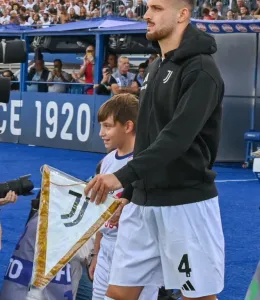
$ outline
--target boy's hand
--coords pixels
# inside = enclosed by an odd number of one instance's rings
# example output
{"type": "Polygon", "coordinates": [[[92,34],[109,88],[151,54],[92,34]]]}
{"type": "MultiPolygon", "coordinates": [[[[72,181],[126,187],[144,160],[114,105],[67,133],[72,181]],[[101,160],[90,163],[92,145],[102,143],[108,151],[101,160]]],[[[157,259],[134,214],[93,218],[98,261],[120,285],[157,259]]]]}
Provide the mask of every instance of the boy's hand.
{"type": "Polygon", "coordinates": [[[123,209],[125,205],[129,204],[129,201],[127,199],[123,198],[122,198],[118,200],[122,202],[121,203],[112,217],[109,221],[109,223],[113,226],[117,226],[123,209]]]}
{"type": "Polygon", "coordinates": [[[94,274],[97,262],[97,255],[94,255],[91,261],[91,263],[88,269],[89,275],[89,277],[93,282],[94,278],[94,274]]]}

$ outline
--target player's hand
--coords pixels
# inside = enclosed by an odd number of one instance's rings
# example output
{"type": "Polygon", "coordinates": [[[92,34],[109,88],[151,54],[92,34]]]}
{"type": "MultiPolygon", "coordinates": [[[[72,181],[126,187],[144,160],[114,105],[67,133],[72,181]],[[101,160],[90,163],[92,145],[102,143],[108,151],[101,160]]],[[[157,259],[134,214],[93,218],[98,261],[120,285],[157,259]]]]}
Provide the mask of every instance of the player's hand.
{"type": "Polygon", "coordinates": [[[98,175],[93,178],[87,185],[85,189],[85,193],[87,196],[91,190],[90,201],[94,202],[98,205],[105,202],[106,199],[109,192],[112,191],[119,189],[123,186],[114,174],[101,174],[103,175],[98,175]]]}
{"type": "Polygon", "coordinates": [[[0,201],[0,206],[1,206],[5,205],[9,203],[15,203],[17,200],[17,195],[14,193],[16,192],[10,191],[7,193],[5,198],[1,198],[0,201]]]}
{"type": "Polygon", "coordinates": [[[121,203],[112,217],[109,221],[109,223],[113,226],[117,226],[123,209],[125,205],[129,204],[129,201],[127,199],[123,198],[122,198],[118,200],[122,202],[121,203]]]}
{"type": "Polygon", "coordinates": [[[97,255],[94,255],[91,261],[91,263],[88,270],[89,274],[89,277],[93,282],[94,278],[94,274],[97,262],[97,255]]]}

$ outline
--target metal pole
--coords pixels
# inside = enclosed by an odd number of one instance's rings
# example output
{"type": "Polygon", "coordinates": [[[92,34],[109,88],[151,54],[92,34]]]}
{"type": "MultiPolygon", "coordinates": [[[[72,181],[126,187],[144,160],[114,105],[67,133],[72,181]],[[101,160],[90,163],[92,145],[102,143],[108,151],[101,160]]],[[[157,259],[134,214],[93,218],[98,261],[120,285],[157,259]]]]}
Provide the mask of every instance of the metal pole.
{"type": "Polygon", "coordinates": [[[255,124],[256,106],[257,89],[258,77],[258,69],[259,51],[259,33],[257,33],[256,36],[256,47],[255,64],[255,71],[254,82],[254,86],[253,97],[254,97],[252,101],[251,114],[251,122],[250,129],[253,130],[255,129],[255,124]]]}
{"type": "Polygon", "coordinates": [[[100,17],[102,17],[103,16],[102,11],[103,4],[102,6],[103,3],[103,0],[100,0],[100,17]]]}

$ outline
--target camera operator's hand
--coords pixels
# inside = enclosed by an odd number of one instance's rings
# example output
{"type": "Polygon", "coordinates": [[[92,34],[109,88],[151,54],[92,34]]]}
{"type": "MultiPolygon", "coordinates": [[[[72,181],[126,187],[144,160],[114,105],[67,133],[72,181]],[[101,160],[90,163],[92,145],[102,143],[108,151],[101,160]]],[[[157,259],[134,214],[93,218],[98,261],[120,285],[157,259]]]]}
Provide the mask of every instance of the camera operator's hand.
{"type": "Polygon", "coordinates": [[[17,200],[17,195],[14,193],[16,192],[10,191],[6,194],[6,197],[4,198],[0,198],[0,206],[7,205],[5,204],[11,203],[15,203],[17,200]]]}

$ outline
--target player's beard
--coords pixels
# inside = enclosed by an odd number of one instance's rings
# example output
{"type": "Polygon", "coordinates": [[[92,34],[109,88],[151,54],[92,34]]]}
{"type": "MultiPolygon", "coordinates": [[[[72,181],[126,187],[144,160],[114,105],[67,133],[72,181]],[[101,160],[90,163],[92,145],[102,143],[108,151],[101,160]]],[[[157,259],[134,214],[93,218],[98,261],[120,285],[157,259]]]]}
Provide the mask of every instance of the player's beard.
{"type": "Polygon", "coordinates": [[[173,29],[172,25],[170,28],[170,26],[161,29],[157,31],[155,31],[151,33],[148,31],[147,30],[146,37],[147,39],[151,41],[159,41],[165,39],[172,34],[173,29]]]}

